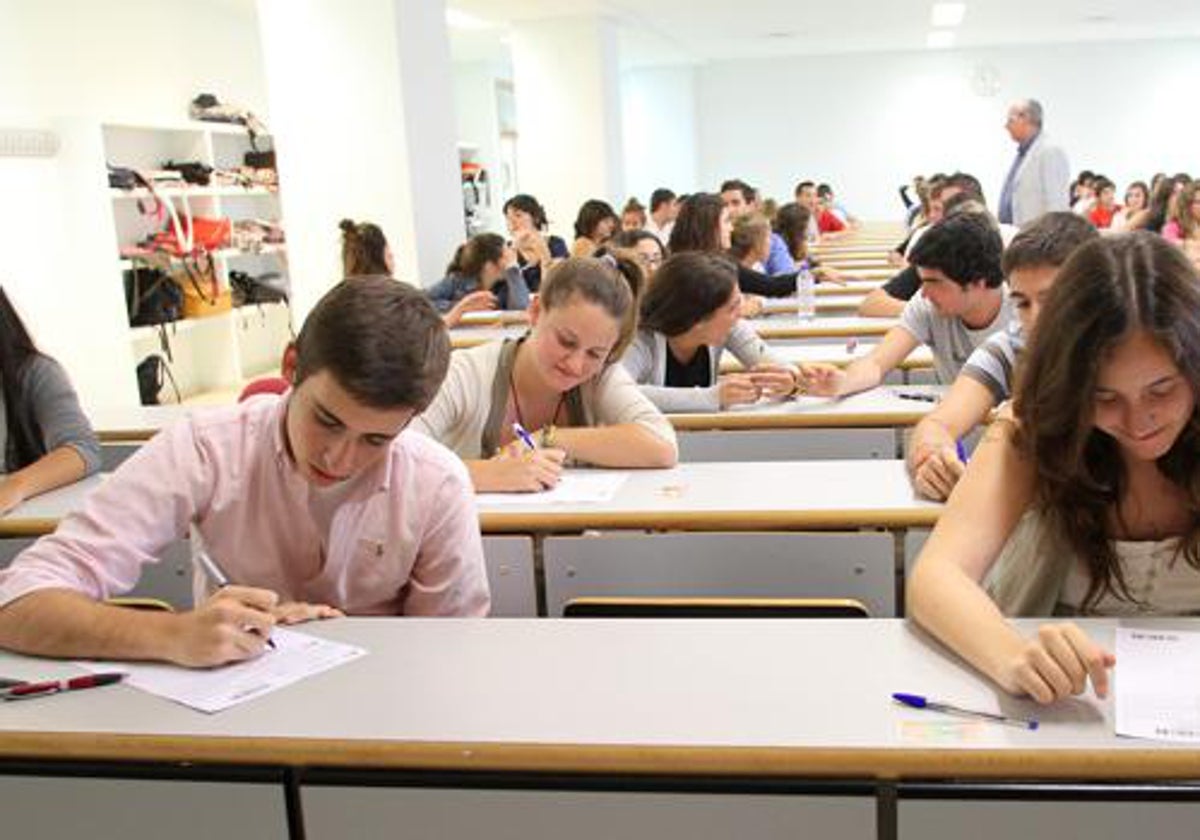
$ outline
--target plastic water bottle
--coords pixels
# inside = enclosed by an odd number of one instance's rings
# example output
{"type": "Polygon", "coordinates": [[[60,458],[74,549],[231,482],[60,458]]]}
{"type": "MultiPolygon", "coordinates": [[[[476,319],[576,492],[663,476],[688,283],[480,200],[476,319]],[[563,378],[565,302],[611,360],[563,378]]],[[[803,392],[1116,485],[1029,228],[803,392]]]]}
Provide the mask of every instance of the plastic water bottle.
{"type": "Polygon", "coordinates": [[[815,317],[816,311],[815,280],[807,260],[803,260],[800,264],[797,276],[797,315],[800,320],[808,321],[815,317]]]}

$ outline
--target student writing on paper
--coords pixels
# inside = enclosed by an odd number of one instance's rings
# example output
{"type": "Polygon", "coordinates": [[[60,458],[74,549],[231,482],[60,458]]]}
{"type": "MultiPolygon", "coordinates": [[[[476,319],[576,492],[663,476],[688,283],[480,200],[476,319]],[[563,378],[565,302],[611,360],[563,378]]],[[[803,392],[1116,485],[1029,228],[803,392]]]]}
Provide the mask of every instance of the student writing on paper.
{"type": "Polygon", "coordinates": [[[1009,328],[993,334],[971,354],[948,393],[933,411],[918,423],[910,437],[907,464],[916,491],[928,499],[945,500],[965,469],[955,443],[986,419],[991,410],[1011,397],[1016,364],[1059,269],[1077,247],[1100,234],[1086,219],[1066,211],[1054,211],[1039,217],[1020,232],[1005,251],[1002,264],[1017,317],[1009,328]]]}
{"type": "Polygon", "coordinates": [[[55,360],[37,350],[28,332],[4,290],[0,287],[0,514],[7,512],[29,498],[78,480],[96,471],[100,464],[100,446],[64,370],[55,360]]]}
{"type": "Polygon", "coordinates": [[[672,427],[617,362],[636,327],[636,292],[643,279],[637,264],[623,255],[601,258],[575,257],[553,267],[530,309],[532,330],[520,339],[495,342],[454,352],[445,383],[430,406],[415,422],[415,427],[453,449],[465,460],[476,490],[483,492],[532,492],[556,485],[565,459],[603,467],[670,467],[677,461],[677,444],[672,427]],[[516,437],[514,423],[533,433],[534,449],[516,437]]]}
{"type": "Polygon", "coordinates": [[[985,214],[969,213],[947,218],[931,228],[922,238],[910,256],[921,277],[921,294],[906,303],[899,324],[888,331],[873,351],[844,369],[825,363],[809,365],[807,386],[812,393],[824,396],[842,396],[876,387],[918,344],[928,344],[933,354],[939,382],[951,383],[972,351],[992,334],[1006,327],[1012,313],[1001,270],[1002,241],[995,223],[985,214]]]}
{"type": "Polygon", "coordinates": [[[195,413],[152,438],[51,534],[24,552],[0,576],[0,645],[21,652],[62,657],[161,660],[206,667],[260,654],[271,626],[341,614],[484,615],[489,598],[476,510],[467,474],[456,457],[429,439],[404,429],[429,401],[444,377],[450,353],[445,327],[423,293],[388,278],[361,276],[334,286],[310,313],[282,366],[293,387],[285,395],[259,395],[235,406],[195,413]],[[190,611],[175,614],[151,613],[108,606],[101,601],[134,588],[144,567],[191,527],[234,585],[221,588],[190,611]]]}
{"type": "Polygon", "coordinates": [[[908,614],[1007,691],[1049,702],[1083,692],[1089,678],[1098,696],[1106,695],[1114,658],[1071,622],[1048,621],[1029,639],[1008,625],[1005,616],[1142,615],[1193,613],[1200,609],[1200,424],[1196,395],[1200,382],[1200,279],[1183,254],[1154,234],[1140,232],[1093,240],[1079,248],[1060,270],[1027,349],[1014,400],[1015,418],[992,423],[920,556],[908,587],[908,614]]]}
{"type": "Polygon", "coordinates": [[[797,374],[794,368],[774,358],[756,332],[740,318],[741,296],[734,263],[719,255],[701,252],[688,252],[672,256],[665,262],[642,299],[638,333],[621,360],[644,394],[665,412],[716,411],[740,404],[753,403],[761,397],[787,397],[797,390],[797,374]],[[720,358],[726,349],[740,361],[746,373],[719,375],[720,358]]]}

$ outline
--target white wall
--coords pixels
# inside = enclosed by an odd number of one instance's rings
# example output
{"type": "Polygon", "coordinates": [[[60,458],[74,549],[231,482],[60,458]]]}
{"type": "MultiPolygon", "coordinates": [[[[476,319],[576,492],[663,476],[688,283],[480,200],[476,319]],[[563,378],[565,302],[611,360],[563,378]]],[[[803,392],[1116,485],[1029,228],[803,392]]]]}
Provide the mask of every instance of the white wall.
{"type": "Polygon", "coordinates": [[[621,77],[623,144],[625,160],[625,196],[636,196],[647,206],[652,190],[666,186],[678,193],[694,192],[700,188],[696,133],[696,70],[691,66],[628,70],[621,77]]]}
{"type": "Polygon", "coordinates": [[[99,132],[100,122],[178,123],[186,119],[188,102],[199,92],[212,92],[224,100],[239,102],[267,117],[257,27],[251,7],[232,3],[190,3],[185,0],[123,0],[119,3],[97,3],[90,0],[0,0],[0,127],[48,127],[61,133],[62,147],[57,158],[0,160],[0,280],[15,300],[40,346],[64,363],[85,405],[92,407],[138,401],[110,218],[99,132]],[[111,259],[97,260],[96,254],[111,254],[111,259]]]}
{"type": "MultiPolygon", "coordinates": [[[[501,194],[501,156],[496,94],[496,82],[502,79],[511,79],[511,73],[498,62],[487,60],[454,63],[453,67],[454,79],[454,102],[459,142],[470,145],[476,149],[476,159],[486,170],[491,180],[490,190],[491,205],[484,208],[481,213],[486,230],[504,233],[505,227],[502,210],[504,198],[501,194]]],[[[451,255],[447,253],[447,263],[451,255]]]]}
{"type": "MultiPolygon", "coordinates": [[[[1200,76],[1200,40],[1185,40],[1037,46],[1000,49],[786,58],[712,63],[696,70],[697,142],[701,186],[714,190],[723,178],[739,176],[782,200],[790,198],[793,185],[803,177],[832,182],[843,200],[861,218],[896,218],[901,206],[894,190],[914,174],[963,169],[979,177],[993,206],[1015,149],[1002,127],[1008,100],[1024,96],[1039,98],[1046,108],[1046,128],[1067,151],[1073,171],[1086,168],[1105,172],[1121,186],[1135,177],[1148,179],[1154,171],[1200,170],[1195,137],[1200,136],[1200,109],[1195,107],[1194,83],[1200,76]],[[971,78],[980,65],[996,70],[999,90],[991,98],[972,93],[971,78]]],[[[638,167],[670,172],[681,151],[669,145],[654,143],[655,161],[645,160],[638,167]]]]}
{"type": "Polygon", "coordinates": [[[623,187],[620,122],[621,118],[616,24],[597,16],[521,22],[513,28],[512,62],[519,128],[518,167],[520,191],[534,194],[546,208],[551,230],[569,241],[574,239],[573,224],[579,207],[586,199],[599,198],[616,204],[623,187]]]}

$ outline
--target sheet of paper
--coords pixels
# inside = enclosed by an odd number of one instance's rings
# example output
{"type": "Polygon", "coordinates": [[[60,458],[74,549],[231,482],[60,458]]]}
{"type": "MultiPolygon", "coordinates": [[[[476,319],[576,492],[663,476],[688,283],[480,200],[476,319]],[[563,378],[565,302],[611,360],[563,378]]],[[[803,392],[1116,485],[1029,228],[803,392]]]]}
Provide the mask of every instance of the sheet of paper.
{"type": "Polygon", "coordinates": [[[364,656],[368,651],[360,647],[322,639],[292,630],[277,627],[271,635],[277,648],[267,650],[258,658],[214,669],[192,669],[166,664],[84,661],[77,664],[92,673],[122,671],[128,674],[126,684],[207,713],[215,713],[266,694],[310,676],[364,656]]]}
{"type": "Polygon", "coordinates": [[[1183,631],[1135,628],[1118,628],[1116,632],[1115,712],[1115,730],[1118,735],[1172,741],[1200,742],[1200,671],[1192,666],[1200,660],[1200,633],[1183,631]]]}
{"type": "Polygon", "coordinates": [[[628,473],[609,471],[598,472],[586,471],[570,471],[563,474],[560,481],[554,488],[538,493],[483,493],[476,495],[480,507],[491,507],[591,503],[601,503],[611,501],[628,477],[628,473]]]}

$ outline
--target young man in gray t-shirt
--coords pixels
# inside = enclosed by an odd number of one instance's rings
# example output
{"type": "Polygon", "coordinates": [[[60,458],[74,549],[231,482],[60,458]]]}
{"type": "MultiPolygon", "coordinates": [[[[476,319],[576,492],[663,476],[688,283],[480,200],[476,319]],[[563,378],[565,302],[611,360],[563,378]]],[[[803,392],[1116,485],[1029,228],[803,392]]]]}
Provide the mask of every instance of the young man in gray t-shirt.
{"type": "Polygon", "coordinates": [[[897,326],[888,331],[874,351],[844,369],[828,364],[809,364],[808,390],[815,395],[840,396],[876,387],[915,347],[926,343],[933,353],[938,379],[945,384],[952,382],[973,350],[990,335],[1005,328],[1011,315],[1001,269],[1002,242],[996,223],[985,213],[967,213],[942,220],[927,231],[910,255],[910,262],[916,267],[922,283],[921,294],[908,302],[897,326]]]}
{"type": "Polygon", "coordinates": [[[992,335],[970,355],[950,390],[938,406],[916,426],[910,439],[907,461],[914,486],[920,495],[936,500],[945,500],[965,468],[956,442],[985,420],[991,410],[1012,396],[1017,361],[1027,337],[1031,336],[1040,309],[1062,265],[1079,246],[1100,234],[1086,219],[1075,214],[1061,211],[1044,214],[1021,230],[1003,254],[1002,267],[1008,280],[1017,318],[1007,329],[992,335]]]}

